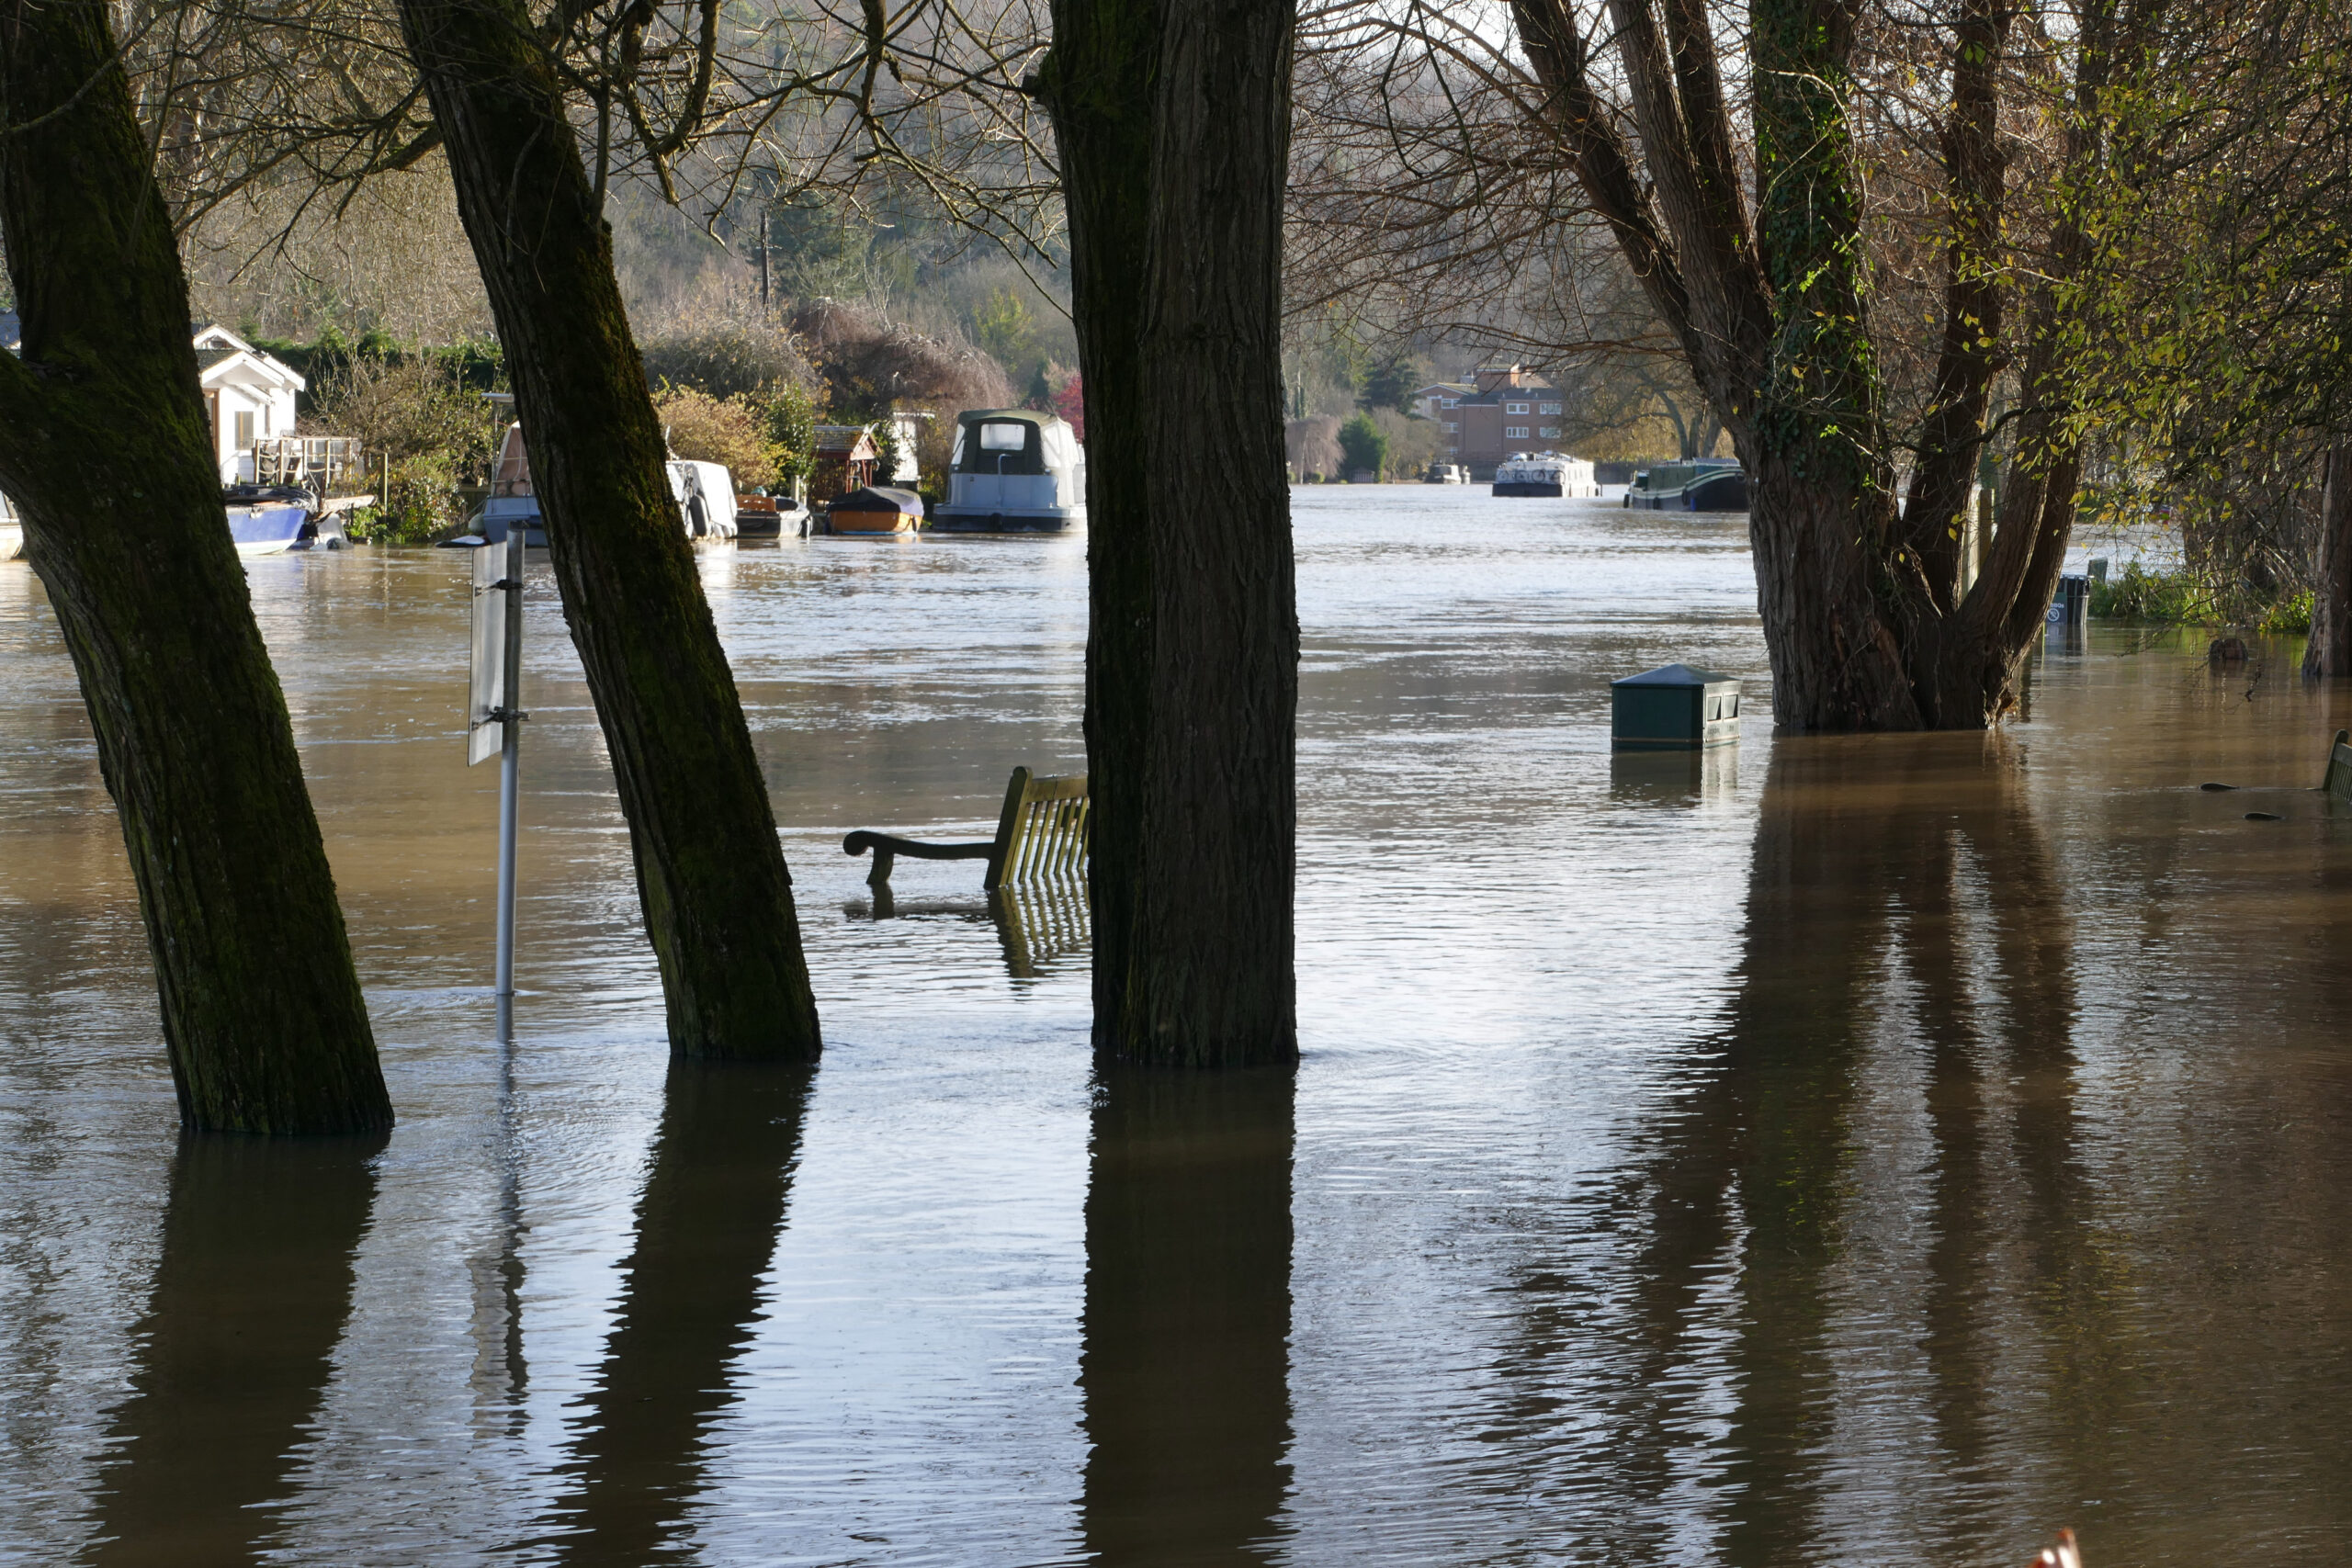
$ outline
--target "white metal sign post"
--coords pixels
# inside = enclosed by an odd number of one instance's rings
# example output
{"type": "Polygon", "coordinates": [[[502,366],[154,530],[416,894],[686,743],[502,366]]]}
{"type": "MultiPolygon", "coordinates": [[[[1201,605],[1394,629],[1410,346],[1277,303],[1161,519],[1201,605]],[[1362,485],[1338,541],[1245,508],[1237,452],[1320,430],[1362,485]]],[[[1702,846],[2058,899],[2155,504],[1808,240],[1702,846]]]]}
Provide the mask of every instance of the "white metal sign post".
{"type": "Polygon", "coordinates": [[[501,759],[500,832],[497,886],[495,984],[498,1039],[503,1043],[512,1037],[517,818],[519,724],[526,716],[520,709],[521,596],[525,562],[525,531],[518,524],[508,527],[504,542],[483,545],[473,551],[470,674],[468,728],[469,766],[496,755],[501,759]]]}

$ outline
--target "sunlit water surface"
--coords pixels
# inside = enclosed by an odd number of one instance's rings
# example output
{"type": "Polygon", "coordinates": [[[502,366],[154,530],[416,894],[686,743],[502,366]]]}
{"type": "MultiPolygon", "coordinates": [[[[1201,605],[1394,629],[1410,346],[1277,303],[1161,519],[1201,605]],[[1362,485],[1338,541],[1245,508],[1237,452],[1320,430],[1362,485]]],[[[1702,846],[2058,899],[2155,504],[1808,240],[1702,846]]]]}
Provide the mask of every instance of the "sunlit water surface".
{"type": "Polygon", "coordinates": [[[2350,1544],[2352,1068],[2337,1021],[2352,1000],[2352,829],[2309,791],[2352,692],[2300,685],[2285,645],[2215,673],[2199,643],[2106,628],[2036,665],[2028,717],[1999,735],[1773,740],[1743,523],[1397,487],[1295,492],[1303,654],[1297,952],[1305,1064],[1295,1081],[1091,1078],[1083,904],[1046,895],[993,919],[970,864],[902,863],[887,919],[837,845],[854,826],[984,836],[1010,767],[1080,768],[1083,540],[796,541],[701,557],[793,863],[828,1048],[815,1075],[672,1071],[606,761],[542,565],[530,593],[519,1041],[493,1043],[489,1000],[495,769],[462,766],[463,557],[371,550],[251,562],[254,601],[292,706],[401,1119],[379,1150],[178,1139],[133,891],[56,622],[25,566],[0,569],[0,1559],[134,1563],[2018,1563],[2058,1524],[2082,1530],[2095,1563],[2340,1562],[2350,1544]],[[1749,722],[1736,756],[1611,761],[1607,679],[1678,659],[1749,676],[1749,722]]]}

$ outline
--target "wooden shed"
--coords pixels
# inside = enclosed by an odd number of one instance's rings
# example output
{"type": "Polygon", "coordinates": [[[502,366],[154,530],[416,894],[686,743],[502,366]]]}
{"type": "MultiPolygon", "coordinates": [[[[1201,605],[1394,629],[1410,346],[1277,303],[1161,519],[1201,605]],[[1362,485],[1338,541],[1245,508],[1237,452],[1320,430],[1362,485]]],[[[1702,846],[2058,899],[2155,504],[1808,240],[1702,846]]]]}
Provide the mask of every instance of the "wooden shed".
{"type": "Polygon", "coordinates": [[[816,460],[811,490],[812,498],[831,499],[873,484],[881,454],[870,426],[819,424],[816,428],[816,460]]]}

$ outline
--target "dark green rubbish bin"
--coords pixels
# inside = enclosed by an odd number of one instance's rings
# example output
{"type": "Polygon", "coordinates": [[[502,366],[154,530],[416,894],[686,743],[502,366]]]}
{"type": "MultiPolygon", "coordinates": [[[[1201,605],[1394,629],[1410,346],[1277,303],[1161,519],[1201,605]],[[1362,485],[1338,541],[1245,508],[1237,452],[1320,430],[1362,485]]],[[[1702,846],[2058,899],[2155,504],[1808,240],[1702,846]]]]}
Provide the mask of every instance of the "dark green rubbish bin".
{"type": "Polygon", "coordinates": [[[1613,750],[1691,750],[1736,742],[1739,737],[1740,679],[1678,663],[1611,682],[1613,750]]]}

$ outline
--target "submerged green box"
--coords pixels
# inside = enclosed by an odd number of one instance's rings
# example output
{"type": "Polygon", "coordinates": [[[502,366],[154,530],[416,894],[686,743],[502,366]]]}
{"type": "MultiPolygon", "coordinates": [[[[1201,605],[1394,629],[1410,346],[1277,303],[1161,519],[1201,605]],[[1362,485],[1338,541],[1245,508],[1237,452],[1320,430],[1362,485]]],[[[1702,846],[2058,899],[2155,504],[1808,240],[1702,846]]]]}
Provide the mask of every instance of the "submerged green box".
{"type": "Polygon", "coordinates": [[[1611,682],[1613,750],[1689,750],[1737,742],[1739,732],[1740,679],[1680,664],[1674,664],[1611,682]]]}

